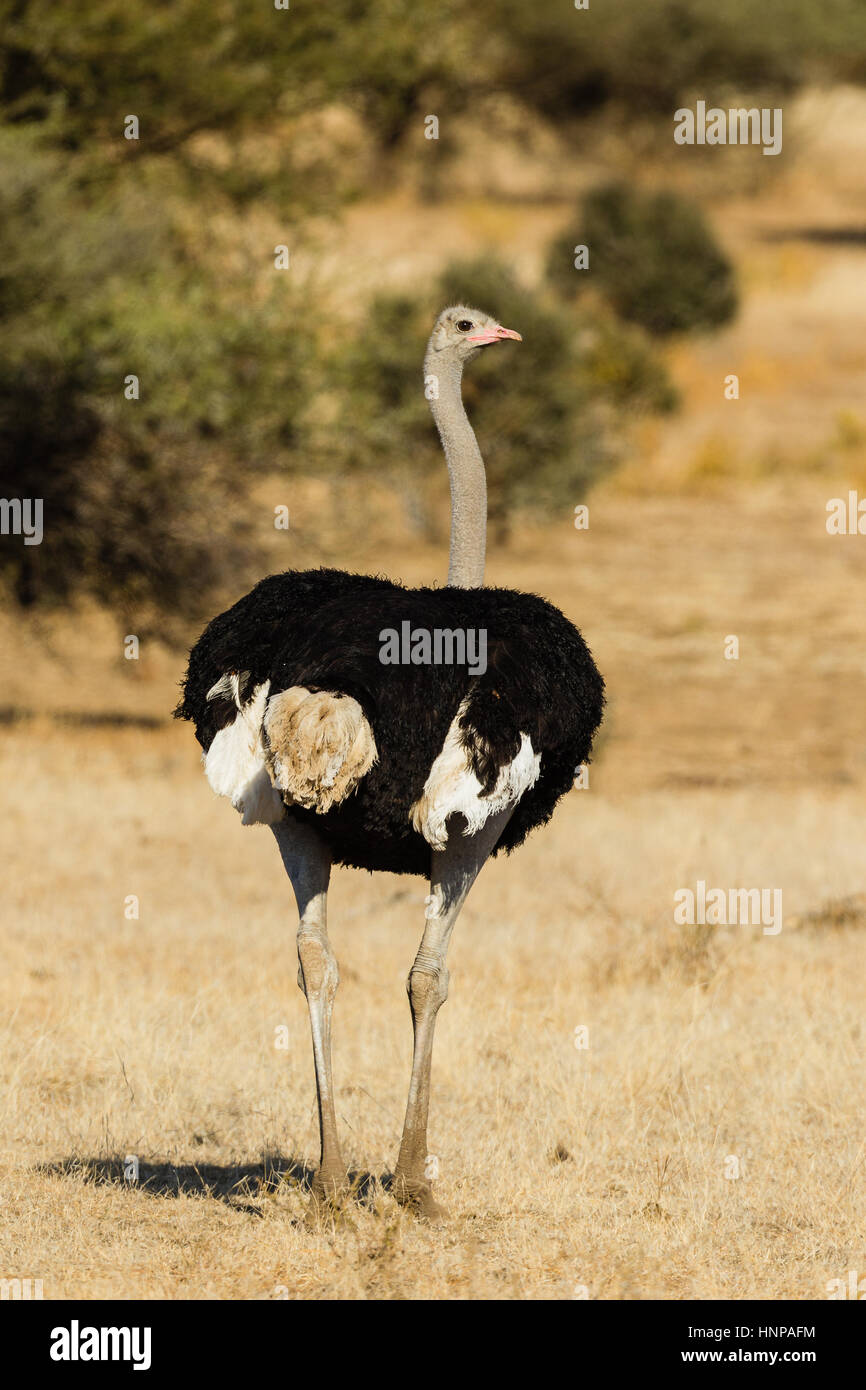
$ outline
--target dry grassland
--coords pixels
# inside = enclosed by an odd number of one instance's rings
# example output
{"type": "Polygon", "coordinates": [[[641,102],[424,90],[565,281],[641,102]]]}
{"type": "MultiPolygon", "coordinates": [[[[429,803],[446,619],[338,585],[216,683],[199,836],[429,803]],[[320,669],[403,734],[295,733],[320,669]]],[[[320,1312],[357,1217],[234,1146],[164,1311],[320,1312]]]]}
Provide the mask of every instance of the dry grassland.
{"type": "MultiPolygon", "coordinates": [[[[864,621],[854,601],[857,540],[822,536],[808,497],[799,502],[623,502],[598,495],[590,534],[562,532],[541,558],[528,539],[508,560],[507,579],[548,592],[583,624],[611,686],[610,720],[588,791],[573,791],[552,824],[512,858],[488,865],[460,921],[451,955],[452,992],[437,1029],[431,1138],[453,1224],[439,1231],[414,1225],[377,1182],[344,1228],[312,1234],[301,1225],[303,1168],[316,1158],[316,1120],[305,1002],[296,986],[292,897],[267,831],[245,829],[205,785],[187,727],[102,728],[45,718],[9,722],[2,737],[3,826],[14,849],[4,881],[3,1082],[0,1266],[7,1276],[43,1278],[46,1297],[546,1297],[822,1297],[827,1280],[865,1266],[862,1095],[866,913],[863,908],[864,621]],[[675,927],[672,894],[701,878],[711,885],[781,887],[786,924],[777,937],[753,927],[675,927]],[[723,660],[722,638],[739,632],[741,660],[723,660]],[[126,1155],[139,1158],[139,1187],[122,1182],[126,1155]],[[127,895],[139,897],[139,921],[124,920],[127,895]],[[575,1028],[589,1028],[589,1048],[575,1047],[575,1028]]],[[[360,1174],[387,1175],[397,1150],[412,1039],[403,983],[422,925],[424,884],[340,870],[331,893],[331,928],[343,975],[334,1019],[338,1110],[348,1160],[360,1174]]],[[[147,654],[135,674],[107,660],[104,631],[83,621],[77,636],[62,631],[39,676],[46,706],[156,714],[170,707],[176,658],[147,654]]],[[[418,553],[389,567],[413,579],[437,557],[418,553]]],[[[12,674],[11,704],[26,706],[23,676],[12,674]]]]}
{"type": "MultiPolygon", "coordinates": [[[[245,829],[204,783],[191,730],[167,722],[183,660],[145,641],[139,663],[123,662],[118,634],[98,613],[27,628],[0,617],[5,652],[0,761],[4,854],[0,1012],[0,1276],[42,1278],[46,1298],[800,1298],[824,1298],[828,1280],[866,1272],[864,1099],[866,648],[862,538],[827,536],[824,503],[866,479],[862,248],[764,236],[805,223],[813,193],[792,183],[790,206],[731,208],[725,227],[746,276],[745,314],[729,332],[672,358],[685,397],[681,416],[636,438],[633,462],[590,498],[590,531],[573,531],[570,498],[548,531],[516,530],[509,551],[492,556],[488,579],[548,594],[581,626],[608,681],[611,702],[589,790],[571,792],[552,823],[511,859],[487,866],[459,923],[450,957],[451,994],[438,1022],[430,1138],[452,1224],[430,1230],[400,1212],[382,1183],[396,1157],[412,1047],[404,980],[422,930],[424,883],[338,871],[331,890],[331,932],[343,974],[335,1011],[335,1075],[341,1136],[366,1198],[337,1229],[304,1228],[304,1170],[316,1159],[316,1119],[306,1006],[296,984],[293,899],[268,832],[245,829]],[[786,924],[774,937],[757,927],[676,927],[673,893],[701,879],[714,886],[781,888],[786,924]],[[723,401],[722,378],[740,372],[741,402],[723,401]],[[739,636],[740,660],[724,660],[725,637],[739,636]],[[138,1159],[139,1183],[123,1181],[126,1156],[138,1159]],[[129,894],[139,898],[139,920],[123,916],[129,894]]],[[[293,534],[274,543],[273,568],[329,560],[426,583],[443,574],[443,553],[406,537],[405,520],[376,495],[358,524],[319,540],[324,494],[312,485],[293,494],[293,534]]],[[[361,208],[344,228],[346,246],[398,267],[387,237],[414,244],[390,216],[368,228],[361,208]]],[[[468,247],[499,220],[463,212],[468,247]]],[[[542,244],[516,210],[511,230],[520,245],[542,244]]],[[[346,256],[341,273],[363,279],[364,267],[346,256]]]]}

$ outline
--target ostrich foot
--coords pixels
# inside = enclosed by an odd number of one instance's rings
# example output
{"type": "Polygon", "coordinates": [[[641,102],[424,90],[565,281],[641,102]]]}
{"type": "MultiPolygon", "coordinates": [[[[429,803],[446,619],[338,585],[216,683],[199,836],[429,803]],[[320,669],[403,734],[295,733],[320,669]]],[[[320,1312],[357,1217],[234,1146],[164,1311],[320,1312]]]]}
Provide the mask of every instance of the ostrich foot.
{"type": "Polygon", "coordinates": [[[420,1219],[433,1224],[443,1224],[449,1220],[449,1213],[434,1198],[430,1182],[424,1179],[412,1179],[398,1173],[394,1178],[392,1192],[399,1205],[410,1210],[420,1219]]]}
{"type": "Polygon", "coordinates": [[[311,1193],[304,1219],[305,1226],[312,1230],[319,1230],[326,1225],[339,1225],[354,1231],[355,1224],[347,1213],[346,1206],[352,1195],[348,1175],[344,1170],[331,1173],[319,1169],[314,1176],[311,1187],[311,1193]]]}

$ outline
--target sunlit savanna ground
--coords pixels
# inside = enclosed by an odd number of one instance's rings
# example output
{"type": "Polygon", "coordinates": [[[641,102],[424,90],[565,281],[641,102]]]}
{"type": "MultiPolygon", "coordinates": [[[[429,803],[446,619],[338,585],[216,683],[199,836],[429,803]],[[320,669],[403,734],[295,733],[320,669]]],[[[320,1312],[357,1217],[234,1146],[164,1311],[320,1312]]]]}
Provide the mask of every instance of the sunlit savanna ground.
{"type": "MultiPolygon", "coordinates": [[[[268,831],[245,830],[203,782],[191,730],[165,722],[183,660],[145,641],[139,663],[123,662],[118,633],[98,613],[28,629],[3,618],[5,663],[0,771],[4,805],[0,1275],[43,1279],[45,1297],[424,1298],[823,1298],[828,1280],[866,1269],[864,1106],[866,651],[862,539],[827,536],[825,501],[865,482],[861,248],[763,238],[763,230],[818,221],[811,192],[792,183],[785,196],[722,221],[743,265],[748,294],[740,322],[711,342],[673,355],[686,406],[678,420],[647,430],[624,471],[592,495],[590,532],[574,532],[566,498],[561,521],[545,531],[519,528],[490,565],[489,579],[546,593],[581,625],[609,682],[610,707],[589,790],[571,792],[552,823],[510,860],[488,865],[459,923],[451,953],[451,993],[437,1031],[430,1141],[450,1226],[418,1227],[378,1184],[337,1230],[305,1228],[302,1169],[316,1158],[316,1120],[306,1007],[295,982],[294,905],[268,831]],[[675,927],[673,893],[702,879],[712,886],[781,888],[784,929],[675,927]],[[742,373],[742,401],[724,403],[719,384],[729,370],[742,373]],[[126,1155],[140,1163],[139,1186],[121,1180],[126,1155]],[[723,659],[727,636],[739,637],[739,661],[723,659]],[[139,898],[139,920],[124,919],[129,894],[139,898]],[[588,1028],[588,1048],[575,1048],[575,1028],[588,1028]]],[[[397,1153],[412,1039],[404,983],[423,923],[423,882],[338,871],[332,886],[329,921],[343,976],[334,1013],[337,1107],[347,1160],[360,1174],[387,1175],[397,1153]]],[[[274,540],[274,568],[326,558],[424,582],[443,576],[442,551],[394,539],[395,513],[311,540],[326,501],[315,489],[293,493],[293,534],[274,540]]],[[[363,250],[364,216],[361,208],[345,239],[363,250]]],[[[384,220],[369,247],[381,250],[395,223],[384,220]]]]}
{"type": "MultiPolygon", "coordinates": [[[[863,889],[863,619],[833,595],[854,591],[856,551],[800,524],[801,584],[773,530],[746,510],[738,536],[723,531],[715,563],[683,573],[725,507],[693,503],[688,529],[677,512],[636,500],[612,535],[562,533],[557,553],[513,560],[512,583],[537,582],[585,621],[611,689],[610,727],[588,790],[571,793],[552,824],[510,860],[489,864],[466,908],[451,952],[452,990],[438,1026],[430,1145],[454,1222],[442,1231],[416,1227],[382,1190],[354,1214],[354,1227],[312,1235],[299,1221],[305,1198],[297,1183],[260,1184],[269,1159],[284,1171],[315,1159],[316,1127],[306,1009],[295,982],[293,902],[267,830],[246,830],[205,785],[187,727],[97,729],[48,720],[11,723],[3,738],[4,824],[16,852],[4,881],[2,1268],[44,1280],[46,1296],[337,1296],[360,1297],[570,1297],[584,1285],[592,1297],[814,1297],[864,1259],[862,1088],[866,915],[855,897],[863,889]],[[776,937],[749,926],[702,931],[673,925],[673,893],[703,877],[711,885],[781,887],[787,924],[776,937]],[[125,1155],[138,1155],[143,1186],[134,1191],[118,1175],[125,1155]],[[721,637],[732,630],[742,637],[739,663],[724,662],[721,637]],[[655,535],[654,582],[644,573],[647,535],[655,535]],[[127,895],[139,897],[139,921],[123,919],[127,895]],[[589,1048],[574,1047],[575,1027],[589,1028],[589,1048]],[[725,1177],[729,1155],[741,1163],[739,1179],[725,1177]],[[274,1047],[279,1026],[288,1028],[288,1051],[274,1047]]],[[[396,1154],[410,1058],[410,1027],[403,982],[423,923],[423,883],[338,871],[331,892],[331,928],[342,971],[335,1026],[337,1105],[349,1163],[362,1173],[387,1174],[396,1154]]],[[[136,699],[171,698],[170,684],[141,670],[136,699]]],[[[118,702],[129,679],[122,670],[105,678],[118,702]]],[[[69,708],[71,690],[57,685],[52,694],[69,708]]]]}

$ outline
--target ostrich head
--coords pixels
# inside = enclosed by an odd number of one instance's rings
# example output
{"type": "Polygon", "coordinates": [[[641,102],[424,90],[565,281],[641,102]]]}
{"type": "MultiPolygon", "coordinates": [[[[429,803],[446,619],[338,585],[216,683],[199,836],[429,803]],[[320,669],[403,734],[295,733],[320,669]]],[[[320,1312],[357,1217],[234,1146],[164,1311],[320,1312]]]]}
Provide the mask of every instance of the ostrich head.
{"type": "Polygon", "coordinates": [[[436,321],[428,344],[428,353],[441,363],[447,361],[461,366],[476,357],[483,347],[508,339],[523,341],[519,333],[501,326],[488,314],[461,304],[445,308],[436,321]]]}

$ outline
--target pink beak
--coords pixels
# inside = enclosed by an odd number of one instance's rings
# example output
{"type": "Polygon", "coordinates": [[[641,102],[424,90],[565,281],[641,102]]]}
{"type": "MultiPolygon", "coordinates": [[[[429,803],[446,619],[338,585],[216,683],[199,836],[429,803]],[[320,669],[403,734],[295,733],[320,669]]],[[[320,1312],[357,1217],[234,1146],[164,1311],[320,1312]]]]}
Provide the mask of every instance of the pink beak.
{"type": "Polygon", "coordinates": [[[468,341],[484,345],[507,339],[522,341],[522,336],[517,332],[510,330],[499,325],[495,325],[476,335],[468,335],[468,341]]]}

